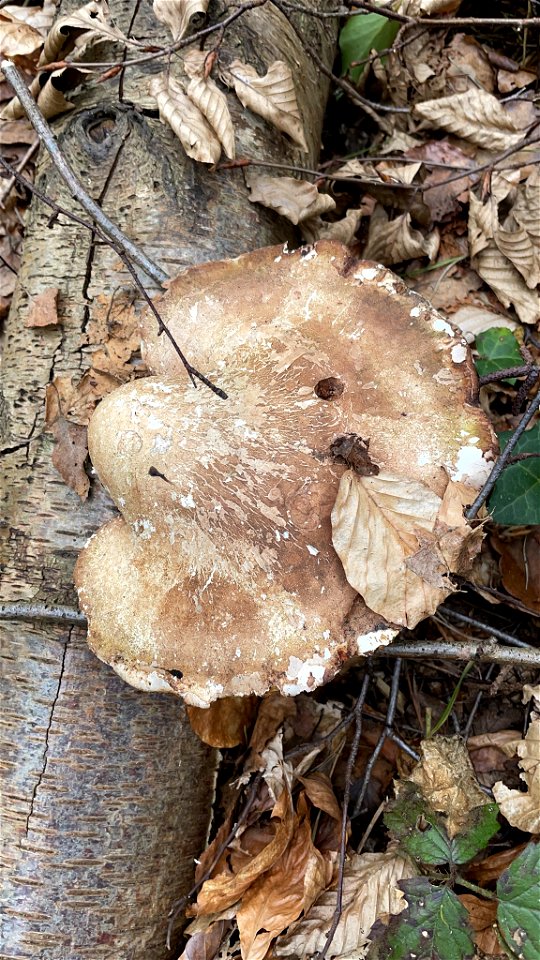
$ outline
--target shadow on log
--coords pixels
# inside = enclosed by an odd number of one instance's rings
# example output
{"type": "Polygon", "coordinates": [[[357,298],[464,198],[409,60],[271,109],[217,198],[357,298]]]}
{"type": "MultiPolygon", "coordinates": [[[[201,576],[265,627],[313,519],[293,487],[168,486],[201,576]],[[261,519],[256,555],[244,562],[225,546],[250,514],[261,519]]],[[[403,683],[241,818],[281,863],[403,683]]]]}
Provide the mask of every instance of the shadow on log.
{"type": "MultiPolygon", "coordinates": [[[[4,804],[3,827],[6,908],[2,957],[23,960],[157,960],[172,956],[165,947],[168,910],[193,881],[193,859],[204,846],[212,806],[216,756],[193,735],[179,702],[161,695],[145,695],[126,686],[88,651],[80,625],[2,621],[4,686],[4,804]]],[[[51,464],[52,440],[44,429],[44,397],[47,384],[60,375],[78,380],[91,364],[83,333],[119,290],[136,295],[132,281],[109,247],[90,243],[90,234],[75,223],[49,224],[50,210],[35,200],[28,213],[23,261],[5,336],[5,369],[0,414],[3,483],[2,600],[76,606],[71,573],[79,548],[114,509],[96,479],[84,504],[64,483],[51,464]],[[60,327],[30,329],[24,325],[31,300],[48,287],[59,287],[60,327]]],[[[75,109],[53,124],[62,149],[86,188],[124,232],[171,275],[193,263],[230,256],[289,238],[281,220],[249,202],[241,170],[214,172],[187,159],[174,135],[150,111],[148,76],[164,68],[156,61],[126,72],[121,100],[118,77],[103,84],[88,83],[74,98],[75,109]]],[[[311,47],[331,66],[337,21],[299,18],[305,49],[280,13],[270,3],[241,17],[223,44],[263,74],[273,60],[282,59],[292,64],[311,153],[300,154],[274,129],[236,103],[234,111],[238,155],[314,165],[328,86],[308,60],[311,47]]],[[[147,4],[118,0],[110,5],[115,22],[126,31],[135,12],[131,33],[147,42],[169,42],[147,4]]],[[[35,185],[64,206],[78,210],[42,150],[35,185]]],[[[60,15],[77,5],[60,3],[60,15]]],[[[306,0],[316,10],[325,0],[306,0]]],[[[179,344],[189,357],[189,343],[179,344]]]]}

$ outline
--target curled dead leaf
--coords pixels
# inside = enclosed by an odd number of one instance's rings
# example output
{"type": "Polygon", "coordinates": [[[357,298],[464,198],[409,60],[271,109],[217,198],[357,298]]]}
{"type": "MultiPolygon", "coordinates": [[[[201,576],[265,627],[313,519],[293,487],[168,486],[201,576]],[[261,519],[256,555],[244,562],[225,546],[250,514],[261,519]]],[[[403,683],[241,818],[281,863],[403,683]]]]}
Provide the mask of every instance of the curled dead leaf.
{"type": "Polygon", "coordinates": [[[517,753],[519,760],[519,765],[522,771],[520,777],[526,786],[526,791],[510,789],[501,781],[496,782],[493,787],[493,795],[500,808],[501,812],[511,825],[525,832],[536,834],[540,832],[540,716],[533,713],[533,717],[527,731],[525,738],[516,744],[508,744],[503,747],[508,756],[517,753]]]}
{"type": "Polygon", "coordinates": [[[40,32],[26,22],[18,15],[19,11],[23,12],[23,8],[14,7],[12,8],[3,7],[0,11],[0,57],[16,61],[33,57],[43,44],[43,38],[40,32]]]}
{"type": "Polygon", "coordinates": [[[270,65],[266,74],[261,77],[253,67],[236,59],[223,74],[223,78],[235,91],[241,103],[285,133],[306,153],[308,149],[298,106],[291,68],[283,61],[276,61],[270,65]]]}
{"type": "Polygon", "coordinates": [[[136,41],[131,41],[112,23],[107,0],[90,0],[90,2],[55,21],[47,36],[39,62],[40,65],[45,65],[62,59],[76,47],[81,52],[88,44],[103,39],[136,45],[136,41]]]}
{"type": "Polygon", "coordinates": [[[203,24],[206,16],[209,0],[154,0],[153,10],[157,19],[168,27],[175,41],[184,37],[187,33],[200,28],[203,24]]]}
{"type": "Polygon", "coordinates": [[[364,258],[373,260],[388,265],[395,264],[407,259],[426,256],[432,261],[436,258],[441,237],[436,229],[426,235],[411,226],[411,214],[405,213],[391,220],[382,206],[377,204],[370,220],[368,240],[363,252],[364,258]]]}
{"type": "Polygon", "coordinates": [[[478,146],[493,151],[503,151],[520,143],[525,133],[517,127],[511,114],[499,102],[496,97],[482,89],[474,88],[465,92],[417,104],[414,108],[414,113],[433,127],[446,130],[478,146]]]}
{"type": "Polygon", "coordinates": [[[216,164],[221,154],[221,144],[216,134],[199,109],[186,94],[180,82],[173,77],[162,74],[151,81],[150,90],[157,103],[161,120],[169,125],[181,142],[188,156],[197,161],[210,164],[216,164]]]}
{"type": "Polygon", "coordinates": [[[250,191],[250,202],[258,203],[275,210],[296,225],[334,209],[335,201],[326,194],[320,194],[316,186],[306,181],[288,177],[273,177],[264,175],[250,177],[248,183],[250,191]]]}
{"type": "Polygon", "coordinates": [[[211,78],[193,78],[188,85],[187,94],[190,100],[197,106],[208,122],[222,145],[226,155],[230,160],[235,158],[235,146],[234,129],[225,94],[220,90],[211,78]]]}
{"type": "Polygon", "coordinates": [[[187,705],[187,712],[191,727],[200,739],[211,746],[218,748],[230,748],[246,742],[248,732],[257,708],[258,698],[253,697],[231,697],[218,700],[205,709],[187,705]]]}
{"type": "Polygon", "coordinates": [[[436,810],[444,813],[447,818],[446,827],[450,837],[454,836],[468,824],[470,812],[475,808],[490,803],[489,797],[480,789],[465,743],[458,737],[438,737],[422,741],[420,746],[421,760],[409,775],[408,779],[419,786],[426,801],[436,810]]]}
{"type": "Polygon", "coordinates": [[[321,239],[334,241],[349,245],[354,241],[356,232],[364,214],[364,210],[350,208],[344,217],[331,223],[323,221],[320,217],[302,221],[302,234],[307,243],[313,243],[321,239]]]}
{"type": "Polygon", "coordinates": [[[537,292],[528,288],[521,275],[492,240],[474,259],[473,264],[479,275],[492,289],[502,304],[506,307],[513,305],[519,318],[523,323],[534,324],[540,317],[540,305],[537,292]]]}

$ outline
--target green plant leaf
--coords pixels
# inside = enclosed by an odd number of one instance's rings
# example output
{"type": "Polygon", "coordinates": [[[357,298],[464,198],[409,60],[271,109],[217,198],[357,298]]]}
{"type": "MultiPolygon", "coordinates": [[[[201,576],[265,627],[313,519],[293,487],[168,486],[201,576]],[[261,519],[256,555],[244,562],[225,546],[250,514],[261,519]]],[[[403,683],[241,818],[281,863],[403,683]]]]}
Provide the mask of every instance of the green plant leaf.
{"type": "MultiPolygon", "coordinates": [[[[515,463],[506,467],[497,482],[488,503],[488,507],[494,521],[499,524],[516,525],[540,524],[540,456],[515,463]]],[[[512,455],[524,453],[540,453],[540,423],[536,423],[534,427],[526,431],[519,439],[512,455]]],[[[506,431],[499,434],[499,442],[503,450],[512,435],[512,431],[506,431]]]]}
{"type": "Polygon", "coordinates": [[[418,862],[428,865],[438,865],[448,863],[451,858],[451,842],[447,834],[442,817],[430,809],[416,786],[409,782],[405,782],[400,790],[398,798],[389,804],[384,815],[384,821],[393,838],[398,840],[401,850],[418,862]]]}
{"type": "Polygon", "coordinates": [[[531,843],[514,860],[508,869],[501,874],[497,884],[497,894],[499,901],[497,916],[498,928],[504,943],[511,953],[522,960],[539,960],[540,956],[540,845],[531,843]]]}
{"type": "Polygon", "coordinates": [[[398,886],[404,892],[408,905],[406,909],[391,919],[387,927],[377,923],[370,933],[370,947],[367,954],[368,960],[408,960],[412,957],[422,960],[466,960],[474,955],[474,948],[466,910],[454,893],[445,886],[434,886],[427,878],[419,877],[399,882],[398,886]]]}
{"type": "Polygon", "coordinates": [[[364,69],[363,65],[350,69],[351,63],[368,57],[373,49],[380,51],[391,46],[399,29],[399,23],[375,13],[351,17],[341,31],[339,39],[343,74],[348,73],[352,82],[357,82],[364,69]]]}
{"type": "MultiPolygon", "coordinates": [[[[476,347],[479,357],[475,360],[479,376],[483,376],[507,368],[522,365],[524,362],[519,349],[518,343],[512,331],[503,327],[499,328],[493,327],[476,336],[476,347]]],[[[507,383],[515,383],[515,379],[508,379],[507,383]]]]}
{"type": "Polygon", "coordinates": [[[477,853],[486,848],[489,841],[499,830],[498,813],[499,809],[497,803],[490,803],[473,808],[468,815],[467,829],[452,838],[451,845],[451,859],[453,864],[462,864],[471,860],[477,853]]]}

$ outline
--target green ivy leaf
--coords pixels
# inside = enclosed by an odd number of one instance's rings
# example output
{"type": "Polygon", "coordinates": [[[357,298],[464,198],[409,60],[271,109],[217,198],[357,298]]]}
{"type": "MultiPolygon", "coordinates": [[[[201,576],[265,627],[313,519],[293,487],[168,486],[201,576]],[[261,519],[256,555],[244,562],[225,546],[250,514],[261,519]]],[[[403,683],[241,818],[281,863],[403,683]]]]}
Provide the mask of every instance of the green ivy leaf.
{"type": "MultiPolygon", "coordinates": [[[[506,467],[497,482],[488,504],[492,519],[498,524],[517,525],[540,524],[540,456],[515,463],[506,467]]],[[[540,423],[536,423],[534,427],[526,431],[519,439],[512,455],[524,453],[540,453],[540,423]]],[[[512,431],[506,431],[499,434],[499,442],[503,450],[512,435],[512,431]]]]}
{"type": "Polygon", "coordinates": [[[384,821],[393,838],[398,840],[401,850],[418,862],[428,865],[438,865],[448,863],[451,858],[451,842],[446,831],[443,819],[429,807],[416,786],[407,781],[400,790],[398,798],[389,804],[384,815],[384,821]]]}
{"type": "MultiPolygon", "coordinates": [[[[506,368],[523,365],[523,361],[516,338],[511,330],[503,327],[499,328],[490,328],[476,336],[476,348],[479,355],[476,361],[476,367],[480,376],[493,373],[506,368]]],[[[515,379],[508,379],[508,383],[516,383],[515,379]]]]}
{"type": "Polygon", "coordinates": [[[433,885],[427,878],[419,877],[399,882],[399,886],[404,892],[408,905],[406,909],[391,919],[387,927],[377,923],[370,933],[370,945],[367,956],[369,960],[408,960],[412,957],[422,960],[465,960],[474,956],[474,948],[466,910],[454,893],[446,887],[433,885]]]}
{"type": "Polygon", "coordinates": [[[364,70],[364,64],[350,70],[351,63],[368,57],[373,49],[380,51],[391,46],[399,30],[399,23],[378,14],[372,13],[351,17],[341,31],[339,39],[343,74],[349,73],[350,79],[356,83],[364,70]]]}
{"type": "Polygon", "coordinates": [[[501,874],[497,884],[497,894],[499,901],[497,913],[497,921],[502,940],[511,953],[522,960],[539,960],[540,956],[540,845],[531,843],[514,860],[508,869],[501,874]]]}
{"type": "Polygon", "coordinates": [[[453,864],[462,864],[468,862],[479,852],[487,847],[489,840],[499,831],[498,814],[499,809],[497,803],[490,803],[476,807],[469,812],[466,830],[456,835],[451,842],[451,859],[453,864]]]}

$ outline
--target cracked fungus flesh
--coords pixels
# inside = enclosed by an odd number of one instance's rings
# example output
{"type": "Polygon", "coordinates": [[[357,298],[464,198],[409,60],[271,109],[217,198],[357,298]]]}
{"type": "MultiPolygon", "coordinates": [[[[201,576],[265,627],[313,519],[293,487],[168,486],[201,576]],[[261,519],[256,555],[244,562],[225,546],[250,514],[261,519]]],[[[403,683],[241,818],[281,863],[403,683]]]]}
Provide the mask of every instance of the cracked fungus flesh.
{"type": "Polygon", "coordinates": [[[172,282],[159,304],[160,313],[192,364],[229,394],[226,402],[202,386],[194,390],[170,344],[156,333],[152,316],[145,319],[142,333],[146,361],[153,375],[115,390],[99,405],[88,429],[92,463],[122,514],[99,530],[80,556],[75,573],[81,604],[89,619],[89,643],[98,655],[133,685],[150,690],[169,690],[200,706],[222,696],[261,693],[273,686],[289,694],[310,690],[329,679],[346,659],[390,641],[397,631],[369,609],[349,585],[333,547],[330,516],[346,461],[332,453],[351,435],[369,441],[369,458],[381,469],[423,482],[441,497],[452,470],[480,487],[492,438],[482,413],[469,405],[474,374],[460,337],[425,303],[382,266],[355,261],[340,244],[320,243],[306,253],[270,248],[227,261],[196,266],[172,282]]]}

